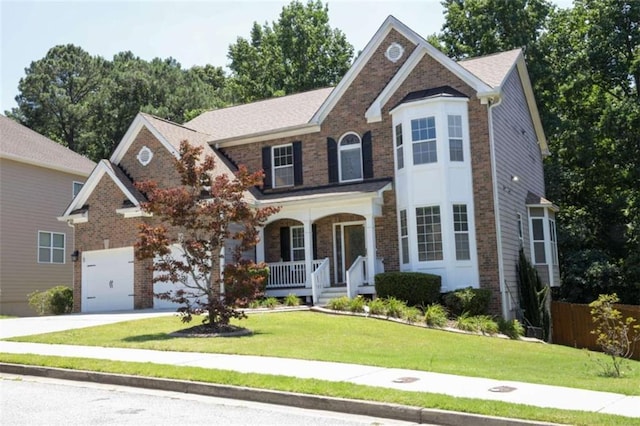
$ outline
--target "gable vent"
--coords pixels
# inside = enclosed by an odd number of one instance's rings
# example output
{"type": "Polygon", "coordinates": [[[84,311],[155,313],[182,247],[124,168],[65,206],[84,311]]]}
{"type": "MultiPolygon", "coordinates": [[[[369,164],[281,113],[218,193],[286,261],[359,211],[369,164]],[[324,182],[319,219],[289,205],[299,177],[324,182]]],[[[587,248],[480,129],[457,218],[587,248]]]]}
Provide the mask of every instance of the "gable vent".
{"type": "Polygon", "coordinates": [[[151,160],[153,156],[153,152],[146,146],[143,146],[140,150],[137,156],[137,158],[141,165],[145,166],[148,165],[151,160]]]}
{"type": "Polygon", "coordinates": [[[403,55],[404,51],[404,48],[399,44],[395,42],[391,44],[390,44],[387,49],[385,55],[387,59],[394,63],[398,61],[403,55]]]}

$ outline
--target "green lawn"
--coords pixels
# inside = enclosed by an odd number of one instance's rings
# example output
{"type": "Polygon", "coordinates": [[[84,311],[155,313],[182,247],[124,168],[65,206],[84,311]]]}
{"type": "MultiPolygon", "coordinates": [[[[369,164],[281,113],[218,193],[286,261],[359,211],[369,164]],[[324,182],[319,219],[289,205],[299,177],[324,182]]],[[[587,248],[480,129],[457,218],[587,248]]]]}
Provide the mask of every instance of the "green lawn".
{"type": "MultiPolygon", "coordinates": [[[[623,379],[600,377],[600,369],[585,351],[560,346],[454,333],[405,325],[387,321],[358,317],[328,315],[314,312],[288,312],[281,313],[253,314],[239,323],[255,332],[252,336],[237,338],[174,338],[167,335],[185,327],[177,317],[162,317],[89,328],[10,339],[16,341],[62,344],[70,344],[182,351],[259,355],[331,361],[431,371],[445,373],[573,387],[635,395],[640,395],[640,361],[628,361],[632,368],[623,379]]],[[[601,354],[591,355],[607,362],[601,354]]]]}

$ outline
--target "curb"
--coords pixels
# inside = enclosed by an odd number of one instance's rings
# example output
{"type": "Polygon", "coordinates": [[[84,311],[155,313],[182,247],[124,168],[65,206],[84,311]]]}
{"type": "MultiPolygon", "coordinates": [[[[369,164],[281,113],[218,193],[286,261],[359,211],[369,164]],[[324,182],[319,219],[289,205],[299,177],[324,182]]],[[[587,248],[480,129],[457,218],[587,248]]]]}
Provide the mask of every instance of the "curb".
{"type": "Polygon", "coordinates": [[[412,422],[420,424],[426,423],[445,426],[463,426],[471,424],[482,426],[549,426],[554,424],[548,423],[441,410],[399,405],[390,403],[381,403],[340,398],[234,386],[190,381],[158,378],[56,368],[5,363],[0,363],[0,373],[35,376],[66,380],[81,381],[178,392],[286,406],[294,406],[299,408],[338,412],[412,422]]]}

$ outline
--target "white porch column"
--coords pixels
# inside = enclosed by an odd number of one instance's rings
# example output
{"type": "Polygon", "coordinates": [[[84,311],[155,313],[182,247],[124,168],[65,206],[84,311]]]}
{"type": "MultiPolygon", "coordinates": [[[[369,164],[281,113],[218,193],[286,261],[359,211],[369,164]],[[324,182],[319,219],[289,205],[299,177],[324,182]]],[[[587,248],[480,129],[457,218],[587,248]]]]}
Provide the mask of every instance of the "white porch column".
{"type": "Polygon", "coordinates": [[[376,242],[375,225],[375,220],[372,214],[367,214],[365,217],[366,221],[365,226],[365,234],[367,249],[367,278],[370,285],[374,285],[375,268],[376,264],[377,252],[376,242]]]}
{"type": "Polygon", "coordinates": [[[264,235],[264,228],[260,228],[258,231],[259,235],[259,240],[255,248],[256,256],[256,263],[264,262],[265,258],[265,254],[264,235]]]}
{"type": "Polygon", "coordinates": [[[304,234],[305,260],[305,270],[306,274],[305,279],[305,287],[309,288],[312,285],[311,280],[311,275],[313,271],[313,249],[312,228],[312,224],[310,220],[307,219],[303,220],[304,234]]]}

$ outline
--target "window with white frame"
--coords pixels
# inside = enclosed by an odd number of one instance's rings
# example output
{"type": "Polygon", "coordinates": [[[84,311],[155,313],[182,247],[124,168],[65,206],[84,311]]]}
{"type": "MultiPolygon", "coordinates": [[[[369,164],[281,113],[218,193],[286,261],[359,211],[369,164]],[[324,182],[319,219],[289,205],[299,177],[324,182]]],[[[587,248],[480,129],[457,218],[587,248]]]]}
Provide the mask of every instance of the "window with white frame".
{"type": "Polygon", "coordinates": [[[348,133],[342,137],[339,143],[339,159],[340,181],[343,182],[353,181],[362,179],[362,149],[360,137],[354,133],[348,133]]]}
{"type": "Polygon", "coordinates": [[[38,263],[50,263],[65,264],[65,233],[59,233],[40,231],[38,233],[38,263]]]}
{"type": "Polygon", "coordinates": [[[73,197],[77,196],[84,184],[85,183],[74,181],[73,184],[72,189],[72,193],[73,197]]]}
{"type": "Polygon", "coordinates": [[[449,146],[450,162],[464,162],[463,147],[462,124],[462,117],[459,115],[448,115],[448,124],[449,146]]]}
{"type": "Polygon", "coordinates": [[[403,264],[408,264],[410,260],[409,259],[409,244],[408,231],[407,214],[406,210],[400,210],[400,226],[401,248],[401,256],[403,264]]]}
{"type": "Polygon", "coordinates": [[[535,217],[531,219],[531,231],[533,243],[534,259],[534,264],[546,264],[547,262],[545,248],[544,225],[544,218],[539,218],[535,217]]]}
{"type": "Polygon", "coordinates": [[[293,148],[291,144],[288,145],[276,146],[272,148],[273,168],[273,187],[282,187],[293,186],[294,182],[294,173],[293,148]]]}
{"type": "Polygon", "coordinates": [[[403,143],[402,126],[403,125],[399,124],[395,126],[395,141],[396,147],[397,165],[397,169],[399,170],[404,168],[404,162],[403,143]]]}
{"type": "Polygon", "coordinates": [[[300,226],[292,227],[290,232],[291,238],[291,259],[294,261],[300,261],[305,259],[304,233],[304,227],[300,226]]]}
{"type": "Polygon", "coordinates": [[[554,265],[558,265],[558,260],[557,237],[555,220],[549,218],[549,225],[550,235],[552,263],[554,265]]]}
{"type": "Polygon", "coordinates": [[[429,207],[420,207],[416,208],[416,218],[418,249],[418,261],[435,261],[443,259],[442,234],[441,227],[440,206],[431,206],[429,207]]]}
{"type": "Polygon", "coordinates": [[[468,222],[467,207],[465,204],[453,204],[453,216],[454,232],[456,255],[456,260],[470,260],[469,226],[468,222]]]}
{"type": "Polygon", "coordinates": [[[520,248],[524,247],[524,241],[523,234],[524,236],[523,230],[523,226],[522,215],[519,213],[517,213],[517,220],[518,236],[519,240],[520,248]]]}
{"type": "Polygon", "coordinates": [[[413,161],[414,165],[433,163],[437,162],[437,151],[436,136],[435,117],[427,117],[418,119],[411,120],[412,141],[413,151],[413,161]]]}

